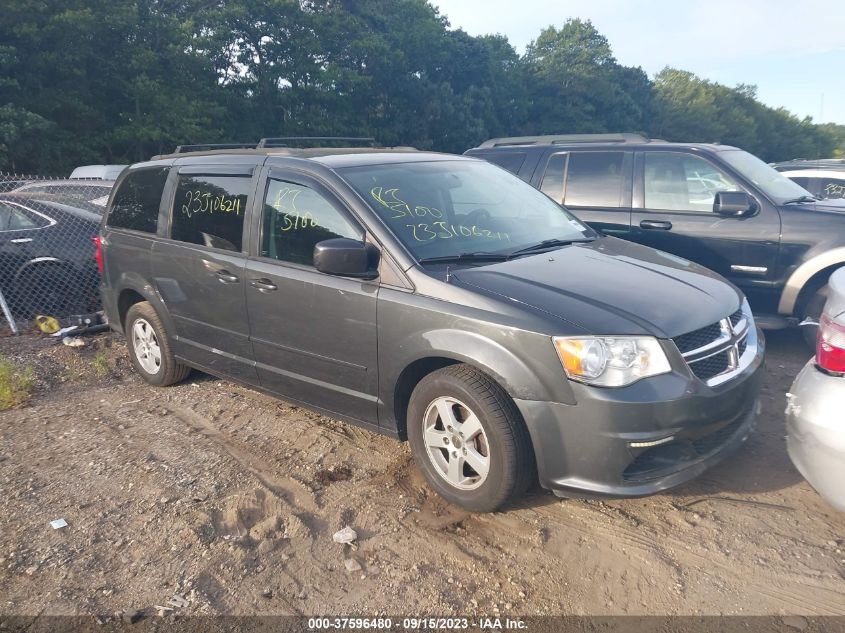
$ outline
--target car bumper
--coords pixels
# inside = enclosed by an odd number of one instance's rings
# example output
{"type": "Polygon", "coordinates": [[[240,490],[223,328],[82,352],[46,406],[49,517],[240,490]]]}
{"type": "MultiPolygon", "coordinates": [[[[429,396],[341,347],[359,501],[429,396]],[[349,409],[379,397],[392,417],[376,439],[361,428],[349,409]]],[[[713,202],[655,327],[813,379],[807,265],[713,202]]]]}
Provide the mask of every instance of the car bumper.
{"type": "Polygon", "coordinates": [[[759,337],[758,349],[752,361],[742,372],[723,384],[711,387],[683,372],[678,371],[644,380],[620,389],[603,389],[573,383],[577,404],[516,400],[530,433],[535,451],[541,485],[562,497],[635,497],[653,494],[681,484],[697,476],[740,447],[752,431],[759,409],[757,398],[762,383],[764,348],[763,338],[759,337]]]}
{"type": "Polygon", "coordinates": [[[122,325],[120,322],[115,293],[108,287],[101,283],[99,287],[102,307],[106,320],[112,330],[122,334],[122,325]]]}
{"type": "Polygon", "coordinates": [[[805,366],[796,378],[788,395],[788,403],[786,411],[787,439],[787,449],[793,463],[802,475],[819,493],[823,498],[840,511],[845,511],[845,426],[842,412],[845,407],[845,378],[828,375],[817,369],[812,359],[805,366]]]}

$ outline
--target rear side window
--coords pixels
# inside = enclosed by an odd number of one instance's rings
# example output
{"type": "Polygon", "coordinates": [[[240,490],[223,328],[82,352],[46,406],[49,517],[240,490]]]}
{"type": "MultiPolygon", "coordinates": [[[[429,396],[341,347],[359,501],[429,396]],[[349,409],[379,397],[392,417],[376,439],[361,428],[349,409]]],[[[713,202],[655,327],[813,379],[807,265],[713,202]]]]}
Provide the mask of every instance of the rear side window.
{"type": "Polygon", "coordinates": [[[9,219],[8,230],[20,230],[38,228],[47,224],[43,221],[39,222],[35,218],[31,217],[21,210],[13,208],[9,219]]]}
{"type": "Polygon", "coordinates": [[[129,229],[149,233],[156,233],[161,197],[168,172],[168,168],[156,168],[135,171],[127,176],[121,184],[114,197],[114,201],[108,216],[107,223],[110,227],[129,229]]]}
{"type": "Polygon", "coordinates": [[[545,173],[540,187],[541,191],[560,204],[563,197],[563,188],[567,157],[567,153],[558,153],[549,157],[545,173]]]}
{"type": "Polygon", "coordinates": [[[193,244],[233,251],[241,251],[244,219],[251,182],[251,176],[180,175],[178,182],[172,213],[171,234],[172,239],[193,244]]]}
{"type": "Polygon", "coordinates": [[[624,177],[623,172],[624,152],[571,152],[567,170],[564,206],[617,208],[622,206],[624,177]]]}
{"type": "Polygon", "coordinates": [[[477,154],[476,156],[505,169],[514,174],[518,174],[526,158],[526,152],[498,152],[489,154],[477,154]]]}
{"type": "Polygon", "coordinates": [[[824,198],[831,199],[840,199],[845,198],[845,179],[835,179],[821,178],[820,183],[821,194],[824,198]]]}
{"type": "Polygon", "coordinates": [[[810,190],[810,178],[806,177],[800,177],[790,176],[791,180],[805,189],[810,190]]]}

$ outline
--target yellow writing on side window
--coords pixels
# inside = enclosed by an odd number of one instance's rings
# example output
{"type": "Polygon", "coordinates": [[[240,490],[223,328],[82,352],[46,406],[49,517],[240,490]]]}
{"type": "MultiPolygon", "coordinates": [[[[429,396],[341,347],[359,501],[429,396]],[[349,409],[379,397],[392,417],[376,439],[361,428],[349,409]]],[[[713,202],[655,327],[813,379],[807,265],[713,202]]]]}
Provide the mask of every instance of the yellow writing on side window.
{"type": "Polygon", "coordinates": [[[233,213],[238,216],[241,211],[241,198],[224,195],[214,195],[208,192],[202,192],[199,190],[190,190],[185,192],[181,209],[182,213],[190,218],[197,213],[233,213]]]}
{"type": "Polygon", "coordinates": [[[276,228],[283,232],[306,228],[312,228],[318,226],[312,213],[307,211],[302,212],[296,208],[296,199],[303,190],[299,188],[289,187],[282,187],[277,193],[271,206],[282,216],[282,225],[276,228]]]}

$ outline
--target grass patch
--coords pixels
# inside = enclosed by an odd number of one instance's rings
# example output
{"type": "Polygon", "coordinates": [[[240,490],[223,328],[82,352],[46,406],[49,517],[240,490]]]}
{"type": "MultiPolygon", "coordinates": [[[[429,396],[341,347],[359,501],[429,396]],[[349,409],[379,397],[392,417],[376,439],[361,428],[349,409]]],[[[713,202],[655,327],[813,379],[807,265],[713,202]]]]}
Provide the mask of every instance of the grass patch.
{"type": "Polygon", "coordinates": [[[32,393],[35,383],[34,371],[32,367],[28,366],[20,370],[8,359],[0,357],[0,411],[10,409],[24,403],[32,393]]]}
{"type": "Polygon", "coordinates": [[[97,377],[102,379],[109,375],[110,371],[107,358],[105,352],[100,352],[95,355],[92,361],[91,365],[94,372],[97,377]]]}

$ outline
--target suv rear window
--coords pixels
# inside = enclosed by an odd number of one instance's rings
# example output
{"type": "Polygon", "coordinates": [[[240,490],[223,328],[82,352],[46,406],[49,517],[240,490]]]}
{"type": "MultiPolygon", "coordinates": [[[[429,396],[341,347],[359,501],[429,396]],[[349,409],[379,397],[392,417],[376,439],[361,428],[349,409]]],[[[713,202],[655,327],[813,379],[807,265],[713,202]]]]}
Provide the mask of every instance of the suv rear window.
{"type": "Polygon", "coordinates": [[[505,169],[514,174],[518,173],[525,161],[526,157],[526,152],[497,152],[488,154],[475,154],[476,157],[482,158],[489,162],[505,169]]]}
{"type": "Polygon", "coordinates": [[[178,182],[172,213],[171,232],[171,239],[199,245],[233,251],[241,251],[244,217],[247,206],[247,200],[251,185],[251,176],[180,175],[178,182]]]}
{"type": "Polygon", "coordinates": [[[108,216],[107,225],[111,227],[128,229],[150,233],[156,233],[157,229],[159,210],[163,189],[168,173],[168,168],[153,168],[135,171],[129,174],[122,182],[114,197],[114,201],[108,216]]]}

